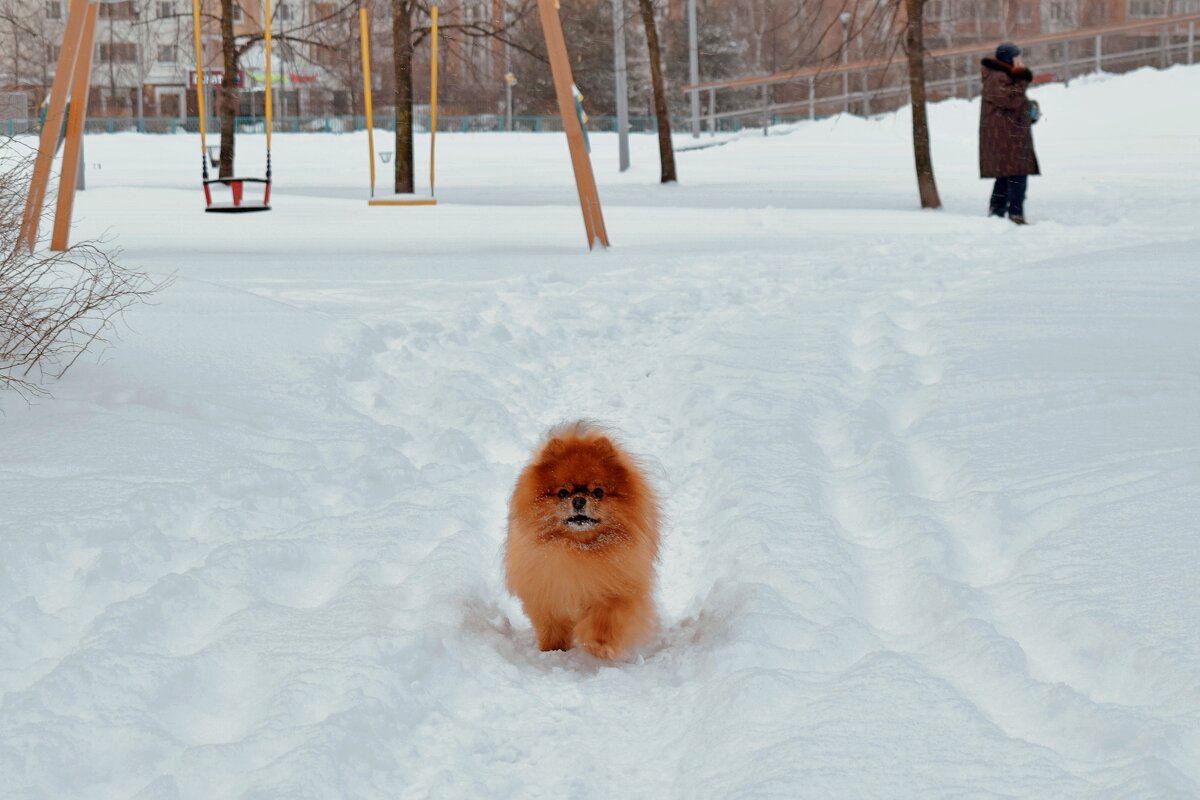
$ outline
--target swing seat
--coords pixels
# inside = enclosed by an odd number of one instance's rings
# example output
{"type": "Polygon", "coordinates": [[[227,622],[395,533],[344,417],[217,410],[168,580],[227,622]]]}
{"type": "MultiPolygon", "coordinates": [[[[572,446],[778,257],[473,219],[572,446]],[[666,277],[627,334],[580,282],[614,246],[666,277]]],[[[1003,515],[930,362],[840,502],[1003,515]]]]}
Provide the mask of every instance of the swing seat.
{"type": "Polygon", "coordinates": [[[244,213],[271,210],[269,205],[271,182],[269,178],[257,178],[228,177],[224,178],[207,179],[203,181],[206,201],[206,212],[221,213],[244,213]],[[256,183],[265,185],[261,202],[244,200],[243,192],[245,183],[256,183]],[[220,184],[230,187],[232,202],[212,202],[211,184],[220,184]]]}
{"type": "Polygon", "coordinates": [[[413,194],[397,194],[369,199],[368,206],[435,206],[439,203],[436,198],[431,196],[424,196],[413,194]]]}

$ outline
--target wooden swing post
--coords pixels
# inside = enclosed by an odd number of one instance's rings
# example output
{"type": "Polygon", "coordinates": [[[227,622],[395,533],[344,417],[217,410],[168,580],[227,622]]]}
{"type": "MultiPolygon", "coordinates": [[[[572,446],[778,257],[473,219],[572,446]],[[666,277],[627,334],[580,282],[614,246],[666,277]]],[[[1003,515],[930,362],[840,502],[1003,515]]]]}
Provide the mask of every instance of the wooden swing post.
{"type": "Polygon", "coordinates": [[[567,137],[588,242],[589,250],[598,242],[605,247],[609,246],[601,205],[579,115],[576,110],[573,78],[558,10],[557,0],[538,0],[539,11],[547,48],[562,124],[567,137]]]}
{"type": "Polygon", "coordinates": [[[65,251],[69,245],[69,230],[72,217],[74,197],[80,165],[81,147],[89,93],[89,82],[94,37],[99,5],[94,2],[88,5],[81,40],[81,46],[76,57],[74,71],[71,81],[70,102],[59,185],[59,189],[50,249],[54,251],[65,251]]]}
{"type": "Polygon", "coordinates": [[[88,78],[98,5],[92,0],[71,0],[67,20],[40,134],[39,143],[17,242],[18,247],[24,247],[31,252],[35,249],[53,160],[56,153],[68,96],[72,98],[71,117],[64,143],[64,171],[60,184],[52,249],[61,250],[66,248],[79,160],[79,152],[86,113],[88,78]],[[68,167],[72,171],[69,180],[66,172],[68,167]]]}

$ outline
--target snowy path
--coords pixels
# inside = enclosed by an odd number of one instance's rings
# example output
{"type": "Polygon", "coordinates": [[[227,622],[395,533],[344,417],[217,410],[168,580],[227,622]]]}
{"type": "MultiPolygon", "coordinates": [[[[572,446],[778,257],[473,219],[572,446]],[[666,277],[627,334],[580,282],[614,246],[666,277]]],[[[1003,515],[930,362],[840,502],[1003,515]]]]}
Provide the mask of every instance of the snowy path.
{"type": "MultiPolygon", "coordinates": [[[[100,137],[88,154],[107,163],[81,202],[84,230],[98,232],[105,209],[161,221],[169,236],[122,223],[114,229],[131,260],[180,277],[158,306],[141,309],[105,364],[83,364],[33,409],[3,397],[0,517],[0,797],[684,797],[1195,797],[1200,795],[1200,623],[1196,614],[1200,501],[1199,241],[1182,222],[1200,213],[1198,115],[1153,120],[1110,172],[1117,192],[1085,190],[1092,176],[1079,145],[1104,91],[1135,99],[1196,78],[1193,69],[1045,90],[1065,127],[1039,132],[1042,157],[1063,173],[1032,184],[1044,218],[1026,230],[976,217],[980,187],[963,167],[943,178],[946,212],[912,212],[908,169],[891,169],[898,122],[799,126],[793,134],[683,155],[693,185],[657,190],[638,175],[600,180],[616,250],[581,253],[577,216],[540,138],[511,140],[562,204],[478,209],[509,176],[489,137],[448,137],[480,180],[461,202],[405,218],[365,217],[357,202],[318,196],[331,172],[309,165],[296,196],[281,187],[269,227],[195,217],[194,198],[167,169],[178,140],[100,137]],[[508,491],[533,442],[549,424],[580,415],[611,422],[653,466],[668,513],[660,585],[663,632],[639,658],[609,666],[576,652],[540,654],[516,602],[504,593],[499,561],[508,491]],[[878,150],[878,169],[848,176],[835,163],[878,150]],[[768,208],[726,188],[753,178],[771,198],[768,208]],[[820,208],[837,191],[851,209],[820,208]]],[[[959,133],[934,149],[949,164],[971,163],[971,106],[939,106],[934,129],[959,133]]],[[[1091,155],[1110,159],[1117,145],[1097,142],[1091,155]]],[[[599,163],[614,143],[596,136],[599,163]]],[[[634,155],[650,165],[652,140],[634,155]]]]}

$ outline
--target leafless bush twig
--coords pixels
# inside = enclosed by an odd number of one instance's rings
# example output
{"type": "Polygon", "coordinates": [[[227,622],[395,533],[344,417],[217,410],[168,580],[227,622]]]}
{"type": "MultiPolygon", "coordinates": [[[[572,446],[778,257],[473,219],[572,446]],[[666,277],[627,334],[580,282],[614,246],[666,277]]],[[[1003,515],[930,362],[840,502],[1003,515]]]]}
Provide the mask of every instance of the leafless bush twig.
{"type": "Polygon", "coordinates": [[[103,348],[124,311],[165,287],[169,281],[155,282],[146,274],[124,268],[115,259],[120,253],[106,249],[103,242],[85,241],[60,252],[38,250],[32,253],[17,244],[30,173],[31,157],[15,151],[11,141],[0,140],[0,389],[13,390],[28,399],[49,394],[44,383],[62,377],[86,351],[103,348]]]}

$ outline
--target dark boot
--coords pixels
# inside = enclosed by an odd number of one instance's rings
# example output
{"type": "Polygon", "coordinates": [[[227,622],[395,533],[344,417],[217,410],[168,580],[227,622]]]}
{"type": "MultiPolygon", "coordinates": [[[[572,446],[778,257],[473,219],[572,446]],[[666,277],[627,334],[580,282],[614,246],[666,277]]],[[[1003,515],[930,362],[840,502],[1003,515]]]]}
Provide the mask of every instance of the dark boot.
{"type": "Polygon", "coordinates": [[[1022,225],[1026,224],[1023,207],[1025,199],[1028,176],[1009,176],[1007,190],[1007,205],[1010,218],[1015,224],[1022,225]]]}
{"type": "Polygon", "coordinates": [[[989,216],[1005,217],[1008,211],[1008,178],[1002,177],[995,180],[993,191],[989,200],[989,216]]]}

